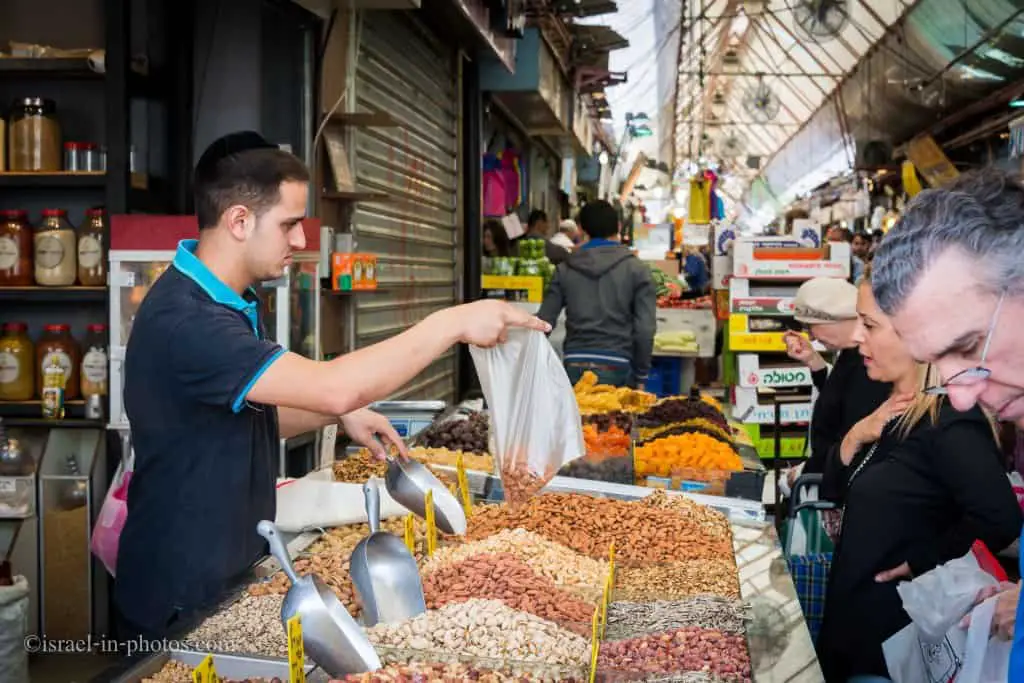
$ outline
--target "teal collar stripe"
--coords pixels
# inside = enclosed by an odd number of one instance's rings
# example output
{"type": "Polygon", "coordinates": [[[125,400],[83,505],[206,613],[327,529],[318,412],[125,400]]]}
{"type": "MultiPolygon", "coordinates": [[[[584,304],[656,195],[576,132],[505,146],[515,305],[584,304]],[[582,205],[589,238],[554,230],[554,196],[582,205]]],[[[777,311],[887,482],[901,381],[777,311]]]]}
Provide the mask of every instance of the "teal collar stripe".
{"type": "MultiPolygon", "coordinates": [[[[258,336],[258,301],[248,301],[229,287],[208,269],[194,254],[199,241],[193,239],[180,241],[172,264],[176,269],[191,279],[204,290],[213,301],[234,310],[244,313],[252,325],[254,331],[258,336]]],[[[250,291],[255,296],[255,292],[250,287],[250,291]]]]}

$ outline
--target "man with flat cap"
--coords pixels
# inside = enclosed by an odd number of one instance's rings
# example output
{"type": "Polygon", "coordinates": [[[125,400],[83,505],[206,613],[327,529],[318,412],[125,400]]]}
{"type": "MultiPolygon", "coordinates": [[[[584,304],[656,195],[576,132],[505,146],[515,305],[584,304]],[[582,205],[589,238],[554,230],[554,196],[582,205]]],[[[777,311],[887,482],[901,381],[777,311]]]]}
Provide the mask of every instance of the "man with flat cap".
{"type": "Polygon", "coordinates": [[[398,336],[323,363],[288,352],[266,337],[254,284],[282,277],[295,252],[306,246],[301,222],[305,219],[310,173],[301,161],[250,131],[221,137],[204,152],[194,172],[194,190],[200,237],[180,243],[172,265],[154,284],[137,313],[126,352],[124,398],[134,437],[135,471],[129,487],[127,521],[120,540],[115,585],[119,637],[168,638],[214,604],[265,554],[265,544],[255,530],[260,519],[275,519],[275,478],[279,440],[337,423],[355,441],[367,445],[380,458],[385,454],[381,440],[405,449],[386,419],[364,407],[395,392],[457,342],[490,347],[504,340],[510,326],[548,331],[547,324],[502,301],[481,301],[436,312],[398,336]]]}

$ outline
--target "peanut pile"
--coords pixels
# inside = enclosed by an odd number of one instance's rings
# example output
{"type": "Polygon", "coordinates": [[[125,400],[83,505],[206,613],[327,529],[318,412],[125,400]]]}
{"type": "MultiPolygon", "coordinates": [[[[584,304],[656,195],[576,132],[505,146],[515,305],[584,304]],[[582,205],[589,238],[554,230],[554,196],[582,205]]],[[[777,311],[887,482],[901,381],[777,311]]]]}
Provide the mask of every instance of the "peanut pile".
{"type": "Polygon", "coordinates": [[[732,683],[751,683],[751,666],[744,636],[725,633],[716,630],[687,627],[670,632],[621,641],[608,642],[601,644],[598,667],[610,671],[634,671],[655,674],[685,671],[691,671],[708,673],[720,680],[732,683]]]}
{"type": "Polygon", "coordinates": [[[613,601],[648,602],[655,600],[678,600],[704,594],[739,600],[740,590],[736,568],[732,557],[728,559],[711,559],[693,560],[638,567],[624,567],[617,570],[613,601]]]}
{"type": "Polygon", "coordinates": [[[564,630],[555,624],[530,614],[514,610],[498,600],[471,599],[465,602],[452,603],[396,624],[379,624],[365,631],[371,642],[376,645],[424,651],[459,652],[478,657],[524,661],[536,661],[554,665],[583,665],[588,659],[590,647],[588,639],[564,630]]]}
{"type": "Polygon", "coordinates": [[[608,573],[608,561],[592,559],[525,529],[505,530],[481,540],[439,548],[422,566],[422,573],[426,576],[444,566],[481,553],[509,553],[528,565],[533,571],[557,585],[587,600],[596,600],[599,596],[608,573]]]}
{"type": "MultiPolygon", "coordinates": [[[[142,678],[140,683],[193,683],[192,670],[189,666],[181,662],[172,660],[167,662],[161,670],[149,677],[142,678]]],[[[243,681],[237,681],[221,678],[221,683],[282,683],[281,679],[276,677],[271,679],[257,678],[250,678],[243,681]]]]}
{"type": "Polygon", "coordinates": [[[647,505],[575,494],[545,494],[531,498],[524,505],[481,508],[469,520],[467,538],[473,540],[484,538],[504,529],[522,528],[535,532],[592,558],[607,558],[611,542],[615,543],[617,563],[622,567],[696,559],[705,559],[734,556],[731,541],[707,537],[700,527],[674,511],[655,508],[647,505]]]}
{"type": "Polygon", "coordinates": [[[510,553],[474,555],[460,562],[442,567],[426,576],[422,582],[428,609],[435,609],[451,603],[462,602],[474,598],[499,600],[509,607],[554,622],[567,629],[583,635],[590,633],[592,616],[597,605],[585,602],[559,588],[549,580],[539,575],[529,566],[510,553]]]}
{"type": "Polygon", "coordinates": [[[708,537],[732,541],[732,534],[727,516],[719,511],[692,501],[681,495],[670,495],[663,491],[656,491],[639,501],[644,505],[675,512],[683,516],[687,521],[701,529],[708,537]]]}
{"type": "MultiPolygon", "coordinates": [[[[350,553],[332,552],[324,552],[297,559],[292,563],[298,576],[317,575],[335,595],[350,614],[357,618],[361,613],[361,606],[350,575],[350,553]]],[[[248,593],[251,597],[268,596],[284,596],[292,585],[283,571],[278,571],[267,580],[249,586],[248,593]]]]}

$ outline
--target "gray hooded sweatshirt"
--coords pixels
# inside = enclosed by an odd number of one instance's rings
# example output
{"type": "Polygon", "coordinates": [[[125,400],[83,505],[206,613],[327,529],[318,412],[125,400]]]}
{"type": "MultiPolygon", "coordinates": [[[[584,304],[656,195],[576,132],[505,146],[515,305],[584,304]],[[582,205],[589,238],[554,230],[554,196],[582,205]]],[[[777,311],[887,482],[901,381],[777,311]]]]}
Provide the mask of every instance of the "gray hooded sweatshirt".
{"type": "Polygon", "coordinates": [[[635,378],[640,381],[647,377],[650,368],[656,324],[656,289],[648,267],[623,246],[611,245],[580,249],[558,266],[537,316],[554,326],[562,309],[566,308],[566,334],[564,353],[591,352],[613,354],[629,360],[635,378]]]}

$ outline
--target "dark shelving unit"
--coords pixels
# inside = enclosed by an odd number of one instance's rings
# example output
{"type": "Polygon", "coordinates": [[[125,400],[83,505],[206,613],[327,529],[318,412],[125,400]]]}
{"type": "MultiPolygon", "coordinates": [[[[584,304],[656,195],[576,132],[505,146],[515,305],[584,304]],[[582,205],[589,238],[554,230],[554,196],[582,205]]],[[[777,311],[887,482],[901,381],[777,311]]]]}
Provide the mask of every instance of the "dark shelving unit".
{"type": "Polygon", "coordinates": [[[39,304],[105,303],[106,303],[109,290],[105,287],[72,286],[68,287],[51,287],[32,286],[28,287],[0,287],[0,301],[39,304]]]}
{"type": "Polygon", "coordinates": [[[23,189],[41,188],[46,189],[72,189],[76,188],[101,190],[105,188],[106,180],[106,174],[102,172],[0,172],[0,188],[23,189]]]}

